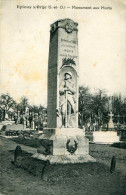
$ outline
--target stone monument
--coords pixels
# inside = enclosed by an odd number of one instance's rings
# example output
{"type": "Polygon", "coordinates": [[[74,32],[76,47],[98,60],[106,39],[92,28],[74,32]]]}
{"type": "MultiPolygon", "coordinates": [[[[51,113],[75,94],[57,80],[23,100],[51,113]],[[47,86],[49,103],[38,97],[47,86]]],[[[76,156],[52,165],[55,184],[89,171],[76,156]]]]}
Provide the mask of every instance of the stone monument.
{"type": "Polygon", "coordinates": [[[114,130],[114,125],[113,120],[112,116],[113,118],[112,107],[112,101],[113,97],[110,97],[109,102],[109,110],[110,112],[109,116],[110,116],[108,124],[108,130],[114,130]]]}
{"type": "Polygon", "coordinates": [[[113,117],[112,119],[113,115],[111,111],[110,110],[110,115],[109,113],[110,119],[109,118],[108,129],[110,130],[114,130],[114,128],[113,117]]]}
{"type": "Polygon", "coordinates": [[[119,136],[118,136],[116,131],[114,127],[112,110],[112,96],[109,100],[109,109],[110,113],[109,116],[108,129],[106,131],[102,129],[102,125],[100,129],[100,130],[93,132],[86,132],[86,137],[90,139],[89,140],[95,143],[102,144],[111,144],[115,142],[119,142],[120,140],[119,136]]]}
{"type": "Polygon", "coordinates": [[[83,129],[78,129],[78,81],[79,75],[78,52],[78,30],[77,28],[78,24],[68,18],[63,20],[59,20],[51,25],[50,34],[49,62],[48,63],[48,97],[47,120],[47,128],[43,130],[43,134],[39,138],[40,145],[38,149],[36,154],[32,157],[44,160],[48,160],[52,163],[81,163],[96,160],[89,155],[89,142],[84,133],[83,129]]]}

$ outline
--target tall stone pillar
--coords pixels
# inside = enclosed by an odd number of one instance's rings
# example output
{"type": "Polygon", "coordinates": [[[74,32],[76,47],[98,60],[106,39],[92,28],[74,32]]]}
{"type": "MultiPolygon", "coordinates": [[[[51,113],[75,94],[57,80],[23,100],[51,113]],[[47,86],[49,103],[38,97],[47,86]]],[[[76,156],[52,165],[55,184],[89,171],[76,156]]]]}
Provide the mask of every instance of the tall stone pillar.
{"type": "Polygon", "coordinates": [[[78,32],[77,28],[78,24],[73,21],[69,19],[64,19],[66,20],[60,20],[56,22],[51,25],[50,34],[50,43],[49,54],[48,77],[48,109],[47,124],[49,128],[65,127],[69,128],[70,127],[78,127],[78,71],[78,32]],[[65,92],[65,87],[70,89],[66,90],[65,92]]]}

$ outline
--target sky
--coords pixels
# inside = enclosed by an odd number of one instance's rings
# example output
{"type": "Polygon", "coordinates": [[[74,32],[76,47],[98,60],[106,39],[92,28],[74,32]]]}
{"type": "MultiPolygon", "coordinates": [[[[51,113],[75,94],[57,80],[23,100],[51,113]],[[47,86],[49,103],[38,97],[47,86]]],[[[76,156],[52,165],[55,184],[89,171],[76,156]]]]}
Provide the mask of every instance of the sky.
{"type": "Polygon", "coordinates": [[[47,85],[48,63],[49,47],[50,29],[50,25],[60,19],[69,18],[78,23],[78,42],[79,64],[79,84],[81,85],[88,86],[93,93],[95,89],[105,89],[107,94],[111,95],[114,93],[121,93],[124,97],[126,94],[126,2],[122,0],[90,0],[80,1],[71,0],[67,1],[55,0],[48,1],[42,0],[34,1],[36,0],[1,0],[0,5],[0,43],[1,41],[0,50],[0,92],[4,93],[8,92],[18,103],[23,95],[24,96],[28,97],[30,104],[42,105],[46,106],[47,102],[47,85]],[[92,9],[72,9],[72,6],[83,7],[91,7],[92,9]],[[41,9],[40,8],[33,9],[33,6],[46,6],[46,9],[41,9]],[[49,6],[53,7],[58,5],[57,9],[47,7],[49,6]],[[61,9],[63,5],[70,8],[61,9]],[[31,6],[32,8],[26,8],[23,6],[31,6]],[[100,7],[97,10],[92,7],[100,7]],[[108,10],[107,7],[113,8],[108,10]],[[100,9],[102,5],[104,8],[100,9]]]}

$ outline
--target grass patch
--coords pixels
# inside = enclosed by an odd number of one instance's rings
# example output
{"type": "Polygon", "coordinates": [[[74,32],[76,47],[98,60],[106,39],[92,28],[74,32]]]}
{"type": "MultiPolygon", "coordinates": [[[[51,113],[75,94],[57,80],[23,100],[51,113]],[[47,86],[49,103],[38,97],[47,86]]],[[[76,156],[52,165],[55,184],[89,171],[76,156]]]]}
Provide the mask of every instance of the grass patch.
{"type": "Polygon", "coordinates": [[[31,137],[29,138],[24,138],[16,137],[18,138],[13,138],[10,140],[17,142],[15,143],[21,144],[35,148],[37,148],[39,145],[39,140],[36,138],[31,137]]]}

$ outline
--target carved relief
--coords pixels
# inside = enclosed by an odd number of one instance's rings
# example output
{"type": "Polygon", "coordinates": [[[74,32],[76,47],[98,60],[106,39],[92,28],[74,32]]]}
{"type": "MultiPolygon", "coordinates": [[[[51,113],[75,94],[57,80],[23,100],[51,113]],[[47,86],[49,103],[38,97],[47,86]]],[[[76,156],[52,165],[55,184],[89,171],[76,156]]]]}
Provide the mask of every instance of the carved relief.
{"type": "Polygon", "coordinates": [[[66,144],[66,148],[68,152],[72,155],[74,154],[78,147],[78,144],[76,140],[71,140],[69,138],[66,144]]]}
{"type": "Polygon", "coordinates": [[[75,77],[72,72],[74,72],[70,70],[72,69],[68,69],[68,67],[65,67],[65,72],[64,70],[61,74],[62,76],[60,77],[61,79],[59,87],[59,109],[61,120],[62,127],[74,127],[74,121],[75,123],[73,116],[77,115],[76,114],[76,82],[75,77]],[[68,70],[70,71],[67,71],[68,70]]]}
{"type": "Polygon", "coordinates": [[[73,29],[73,24],[69,22],[68,22],[65,27],[66,32],[68,33],[72,33],[73,29]]]}
{"type": "Polygon", "coordinates": [[[72,65],[76,66],[76,64],[74,60],[70,58],[63,58],[62,61],[62,65],[60,69],[61,69],[65,66],[69,66],[67,65],[72,66],[74,66],[72,65]]]}

